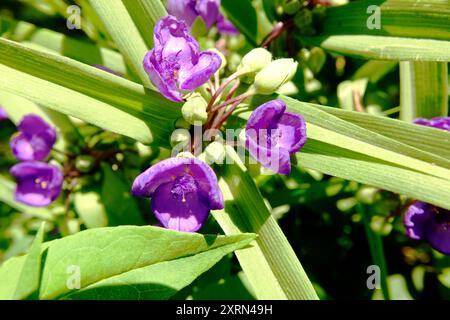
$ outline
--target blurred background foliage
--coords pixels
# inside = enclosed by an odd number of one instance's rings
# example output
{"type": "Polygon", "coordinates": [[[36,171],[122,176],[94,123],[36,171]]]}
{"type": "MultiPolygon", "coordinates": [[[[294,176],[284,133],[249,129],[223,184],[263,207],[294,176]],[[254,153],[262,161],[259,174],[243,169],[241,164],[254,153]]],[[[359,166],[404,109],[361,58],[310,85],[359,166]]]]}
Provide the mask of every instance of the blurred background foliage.
{"type": "MultiPolygon", "coordinates": [[[[276,175],[259,175],[259,167],[250,168],[262,193],[313,283],[321,299],[378,299],[383,297],[380,290],[369,290],[366,285],[368,266],[375,264],[387,266],[387,276],[382,284],[388,288],[390,299],[450,299],[450,259],[433,250],[425,243],[410,240],[405,234],[401,216],[409,200],[393,193],[304,169],[299,165],[288,178],[276,175]]],[[[230,19],[236,23],[244,13],[248,28],[243,31],[244,35],[235,38],[219,37],[214,29],[199,40],[204,48],[216,46],[227,52],[228,70],[233,72],[243,55],[251,45],[263,42],[278,20],[288,24],[288,30],[269,43],[269,48],[276,57],[295,57],[300,65],[295,80],[283,89],[283,93],[303,101],[396,118],[400,117],[400,72],[398,62],[368,60],[327,53],[322,49],[294,39],[298,36],[310,36],[320,32],[327,4],[339,4],[335,1],[312,1],[300,11],[293,3],[288,7],[280,0],[261,0],[249,1],[223,0],[223,5],[230,19]]],[[[47,225],[46,241],[68,235],[89,228],[130,224],[138,225],[155,224],[147,200],[133,198],[129,195],[130,183],[143,169],[169,155],[168,150],[146,147],[131,140],[84,123],[76,121],[79,137],[72,139],[69,149],[75,155],[61,159],[83,173],[68,181],[61,202],[47,210],[56,218],[47,225]]],[[[100,21],[85,0],[2,0],[0,4],[0,36],[17,41],[19,36],[10,30],[11,21],[23,21],[41,28],[49,29],[81,41],[116,50],[100,21]],[[83,7],[82,30],[69,30],[66,25],[68,4],[83,7]]],[[[174,297],[196,299],[253,299],[236,258],[231,254],[174,297]]],[[[0,197],[0,263],[12,257],[26,252],[40,225],[40,214],[47,214],[46,210],[30,213],[31,209],[16,205],[0,197]]],[[[9,169],[15,162],[10,153],[8,143],[16,128],[12,122],[1,122],[0,127],[0,173],[7,177],[9,169]]],[[[221,233],[220,227],[211,218],[201,233],[221,233]]],[[[56,153],[52,156],[57,160],[61,155],[56,153]]],[[[2,183],[2,189],[11,187],[2,183]]]]}

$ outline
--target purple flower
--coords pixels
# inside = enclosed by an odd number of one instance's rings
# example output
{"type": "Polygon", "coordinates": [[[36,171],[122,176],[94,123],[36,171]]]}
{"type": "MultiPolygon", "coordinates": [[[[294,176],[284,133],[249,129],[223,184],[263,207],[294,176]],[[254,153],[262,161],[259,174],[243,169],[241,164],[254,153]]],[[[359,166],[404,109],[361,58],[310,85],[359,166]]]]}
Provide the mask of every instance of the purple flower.
{"type": "Polygon", "coordinates": [[[190,91],[194,90],[209,80],[220,67],[222,62],[220,57],[216,53],[210,52],[200,52],[198,43],[189,33],[185,23],[178,21],[174,16],[168,16],[161,19],[155,27],[154,36],[155,47],[147,53],[144,59],[144,67],[150,78],[153,83],[165,97],[173,101],[182,102],[182,91],[190,91]]]}
{"type": "Polygon", "coordinates": [[[3,121],[8,119],[8,115],[5,110],[1,107],[0,108],[0,121],[3,121]]]}
{"type": "Polygon", "coordinates": [[[422,118],[418,118],[413,122],[416,124],[423,125],[436,128],[445,130],[450,131],[450,117],[437,117],[429,120],[427,119],[422,118]]]}
{"type": "Polygon", "coordinates": [[[43,160],[48,156],[56,140],[56,131],[37,115],[27,115],[22,120],[18,126],[19,133],[12,138],[10,142],[10,146],[13,154],[17,159],[22,161],[43,160]]]}
{"type": "Polygon", "coordinates": [[[63,180],[63,175],[59,168],[42,162],[33,161],[31,162],[25,162],[14,165],[10,170],[11,175],[15,177],[17,181],[17,185],[15,193],[15,197],[17,201],[35,207],[42,207],[47,206],[58,198],[62,188],[63,180]]]}
{"type": "Polygon", "coordinates": [[[203,20],[207,29],[211,28],[216,23],[218,28],[221,33],[225,34],[238,35],[239,32],[230,21],[226,20],[224,16],[220,12],[221,0],[168,0],[168,12],[172,15],[185,22],[190,28],[199,15],[203,20]]]}
{"type": "Polygon", "coordinates": [[[435,249],[443,254],[450,255],[450,211],[445,209],[440,208],[424,202],[415,201],[408,209],[404,217],[404,223],[407,235],[411,238],[417,240],[425,240],[435,249]]]}
{"type": "Polygon", "coordinates": [[[286,104],[281,100],[274,100],[266,103],[255,109],[248,120],[246,127],[246,147],[252,156],[258,160],[263,166],[282,174],[289,174],[291,169],[290,156],[300,150],[306,142],[307,138],[306,129],[306,124],[302,116],[294,113],[286,112],[286,104]]]}
{"type": "Polygon", "coordinates": [[[192,158],[183,158],[170,158],[162,161],[152,166],[136,178],[133,184],[132,191],[132,195],[152,198],[151,205],[152,209],[160,223],[166,228],[181,231],[190,232],[194,232],[200,229],[206,220],[210,210],[222,209],[224,207],[223,198],[215,173],[210,167],[200,160],[192,158]]]}

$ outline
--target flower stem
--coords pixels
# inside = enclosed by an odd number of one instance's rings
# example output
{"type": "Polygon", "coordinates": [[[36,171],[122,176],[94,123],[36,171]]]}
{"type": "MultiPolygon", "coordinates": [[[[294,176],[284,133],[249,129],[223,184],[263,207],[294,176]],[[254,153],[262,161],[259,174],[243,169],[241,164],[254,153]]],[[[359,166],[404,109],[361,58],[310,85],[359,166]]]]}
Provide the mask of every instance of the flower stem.
{"type": "Polygon", "coordinates": [[[220,104],[212,109],[211,112],[214,112],[221,109],[222,108],[232,104],[236,102],[236,101],[240,101],[240,103],[249,97],[250,97],[256,94],[256,93],[254,90],[250,89],[250,90],[234,98],[228,100],[220,104]]]}

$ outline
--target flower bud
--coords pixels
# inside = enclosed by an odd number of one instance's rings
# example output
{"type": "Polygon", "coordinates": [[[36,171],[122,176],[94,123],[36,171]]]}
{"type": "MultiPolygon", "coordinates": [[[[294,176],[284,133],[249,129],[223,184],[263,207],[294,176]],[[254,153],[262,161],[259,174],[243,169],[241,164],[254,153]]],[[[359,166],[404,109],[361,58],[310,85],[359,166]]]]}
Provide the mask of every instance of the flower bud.
{"type": "Polygon", "coordinates": [[[188,145],[190,142],[191,137],[189,131],[185,129],[177,129],[172,133],[170,143],[172,147],[181,146],[183,147],[188,145]]]}
{"type": "Polygon", "coordinates": [[[249,73],[256,73],[260,71],[272,62],[272,54],[267,50],[263,48],[256,48],[247,53],[243,58],[237,70],[244,70],[249,73]]]}
{"type": "Polygon", "coordinates": [[[223,164],[223,163],[225,156],[225,150],[222,144],[216,141],[215,141],[211,143],[206,147],[205,152],[207,163],[210,163],[223,164]]]}
{"type": "Polygon", "coordinates": [[[185,129],[189,129],[191,125],[191,124],[186,121],[183,117],[181,117],[177,119],[175,123],[175,127],[178,128],[185,129]]]}
{"type": "Polygon", "coordinates": [[[301,3],[297,0],[287,0],[283,5],[283,9],[286,14],[291,15],[295,14],[301,7],[301,3]]]}
{"type": "Polygon", "coordinates": [[[76,158],[75,162],[75,166],[77,170],[83,173],[87,173],[91,171],[94,166],[95,162],[95,159],[91,156],[87,155],[80,155],[76,158]]]}
{"type": "Polygon", "coordinates": [[[284,58],[273,61],[256,75],[255,78],[254,86],[258,94],[263,94],[268,95],[273,93],[277,91],[282,85],[292,80],[297,70],[298,63],[291,58],[284,58]]]}
{"type": "Polygon", "coordinates": [[[198,93],[192,93],[188,98],[182,108],[182,113],[183,117],[188,123],[193,124],[199,123],[203,124],[207,121],[208,115],[206,110],[208,105],[204,98],[198,93]]]}

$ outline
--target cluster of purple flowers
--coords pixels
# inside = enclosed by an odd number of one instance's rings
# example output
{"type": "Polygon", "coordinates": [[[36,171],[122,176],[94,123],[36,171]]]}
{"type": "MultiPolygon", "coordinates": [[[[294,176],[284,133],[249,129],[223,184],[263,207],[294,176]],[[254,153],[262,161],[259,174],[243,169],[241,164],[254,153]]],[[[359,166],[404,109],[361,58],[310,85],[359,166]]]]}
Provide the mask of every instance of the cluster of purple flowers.
{"type": "MultiPolygon", "coordinates": [[[[169,12],[173,15],[162,18],[156,26],[154,32],[154,48],[148,52],[144,59],[143,65],[152,82],[167,99],[178,102],[184,101],[184,95],[198,88],[208,81],[220,68],[223,61],[219,55],[211,51],[201,52],[197,40],[190,34],[189,27],[199,15],[203,18],[208,28],[215,23],[222,32],[224,18],[219,12],[220,1],[209,0],[203,1],[188,0],[186,1],[169,1],[169,12]]],[[[152,210],[163,227],[181,231],[194,232],[200,229],[206,220],[210,211],[224,208],[223,197],[215,173],[206,163],[195,158],[175,157],[157,163],[136,178],[132,188],[133,195],[150,198],[152,210]]],[[[306,124],[302,116],[286,111],[286,104],[281,100],[273,100],[262,105],[253,112],[247,123],[245,148],[265,167],[282,174],[289,174],[291,168],[290,157],[306,143],[306,124]]],[[[271,56],[268,52],[269,58],[262,63],[271,63],[271,56]]],[[[209,116],[214,116],[215,111],[208,109],[209,116]]]]}
{"type": "Polygon", "coordinates": [[[57,138],[56,131],[37,115],[26,115],[21,121],[18,126],[18,133],[13,136],[10,142],[10,146],[13,154],[16,159],[22,162],[13,166],[10,170],[11,175],[17,180],[17,185],[15,193],[15,197],[17,201],[35,207],[42,207],[47,206],[58,198],[61,191],[64,178],[61,171],[58,167],[43,162],[48,157],[57,138]]]}

